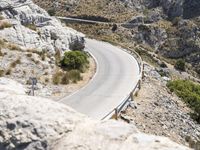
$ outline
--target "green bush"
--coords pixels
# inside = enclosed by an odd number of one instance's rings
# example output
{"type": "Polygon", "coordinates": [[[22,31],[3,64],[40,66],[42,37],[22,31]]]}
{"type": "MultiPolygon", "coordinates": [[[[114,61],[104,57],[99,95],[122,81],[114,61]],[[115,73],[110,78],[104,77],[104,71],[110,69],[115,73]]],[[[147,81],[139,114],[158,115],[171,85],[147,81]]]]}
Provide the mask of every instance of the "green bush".
{"type": "Polygon", "coordinates": [[[70,83],[71,82],[76,83],[81,80],[82,80],[81,74],[79,70],[71,70],[67,72],[65,71],[66,72],[59,71],[55,71],[57,72],[53,75],[52,80],[53,84],[57,85],[60,84],[66,85],[70,83]]]}
{"type": "Polygon", "coordinates": [[[53,76],[52,79],[53,84],[57,85],[60,84],[62,76],[62,72],[57,71],[53,76]]]}
{"type": "Polygon", "coordinates": [[[156,71],[163,77],[170,77],[170,76],[169,72],[166,71],[162,69],[156,71]]]}
{"type": "Polygon", "coordinates": [[[65,85],[69,84],[69,73],[67,72],[64,74],[63,75],[61,80],[61,84],[64,84],[65,85]]]}
{"type": "Polygon", "coordinates": [[[194,113],[191,114],[193,118],[199,122],[200,124],[200,85],[198,84],[196,84],[188,80],[176,80],[174,81],[169,81],[167,85],[169,89],[182,99],[184,100],[184,102],[188,104],[188,106],[194,110],[194,113]]]}
{"type": "Polygon", "coordinates": [[[167,68],[167,66],[165,62],[161,62],[160,67],[163,68],[167,68]]]}
{"type": "Polygon", "coordinates": [[[66,52],[64,55],[63,59],[61,61],[61,66],[66,69],[69,70],[74,70],[72,69],[83,71],[85,67],[86,67],[89,62],[88,61],[88,57],[86,53],[79,51],[68,51],[70,52],[66,52]]]}
{"type": "Polygon", "coordinates": [[[36,31],[37,29],[36,25],[34,24],[27,24],[24,26],[32,30],[36,31]]]}
{"type": "Polygon", "coordinates": [[[76,82],[82,80],[81,74],[79,70],[72,70],[70,71],[69,72],[69,76],[70,80],[74,83],[78,83],[76,82]]]}
{"type": "Polygon", "coordinates": [[[56,13],[55,9],[53,8],[52,8],[47,11],[50,16],[54,16],[56,13]]]}
{"type": "Polygon", "coordinates": [[[182,71],[185,71],[185,61],[181,59],[177,61],[175,65],[175,69],[182,71]]]}

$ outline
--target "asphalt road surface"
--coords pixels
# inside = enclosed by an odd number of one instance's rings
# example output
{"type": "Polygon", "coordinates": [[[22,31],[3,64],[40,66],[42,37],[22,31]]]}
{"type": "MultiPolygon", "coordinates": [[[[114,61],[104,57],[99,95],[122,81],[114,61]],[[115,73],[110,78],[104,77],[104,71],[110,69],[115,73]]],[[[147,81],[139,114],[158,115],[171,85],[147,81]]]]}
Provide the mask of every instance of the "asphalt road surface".
{"type": "Polygon", "coordinates": [[[107,43],[89,39],[86,39],[86,51],[90,52],[96,60],[97,64],[97,70],[95,75],[91,81],[83,88],[69,96],[64,98],[59,102],[63,103],[88,116],[99,120],[103,118],[111,111],[119,105],[131,92],[136,85],[139,79],[139,66],[137,60],[132,56],[121,49],[117,47],[107,43]]]}

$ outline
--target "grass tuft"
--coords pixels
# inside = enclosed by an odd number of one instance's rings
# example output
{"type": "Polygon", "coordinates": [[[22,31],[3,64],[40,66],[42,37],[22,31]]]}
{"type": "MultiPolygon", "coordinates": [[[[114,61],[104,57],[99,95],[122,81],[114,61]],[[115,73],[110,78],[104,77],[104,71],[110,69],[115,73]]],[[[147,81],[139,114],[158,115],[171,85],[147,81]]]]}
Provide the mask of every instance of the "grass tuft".
{"type": "Polygon", "coordinates": [[[5,21],[1,21],[0,24],[0,30],[4,30],[3,29],[12,27],[12,24],[8,23],[10,22],[5,21]]]}

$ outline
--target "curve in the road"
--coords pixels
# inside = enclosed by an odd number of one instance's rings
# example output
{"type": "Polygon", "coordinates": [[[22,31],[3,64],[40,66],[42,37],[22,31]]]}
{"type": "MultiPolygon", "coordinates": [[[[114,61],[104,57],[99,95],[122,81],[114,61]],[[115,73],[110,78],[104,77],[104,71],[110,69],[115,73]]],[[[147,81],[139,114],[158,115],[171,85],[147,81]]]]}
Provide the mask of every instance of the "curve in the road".
{"type": "Polygon", "coordinates": [[[91,81],[85,87],[81,89],[76,93],[62,99],[60,102],[70,106],[76,110],[93,118],[100,119],[104,118],[107,114],[121,103],[131,93],[133,89],[137,84],[140,77],[140,67],[136,59],[132,56],[126,52],[119,48],[107,43],[89,39],[86,39],[86,50],[92,54],[98,64],[97,67],[97,71],[95,75],[91,81]]]}

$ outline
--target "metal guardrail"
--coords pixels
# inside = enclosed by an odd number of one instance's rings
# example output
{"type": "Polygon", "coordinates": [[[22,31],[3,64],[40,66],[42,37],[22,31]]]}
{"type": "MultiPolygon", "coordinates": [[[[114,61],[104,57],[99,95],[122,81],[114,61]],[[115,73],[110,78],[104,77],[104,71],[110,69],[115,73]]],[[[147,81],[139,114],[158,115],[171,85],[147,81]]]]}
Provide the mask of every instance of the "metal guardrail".
{"type": "MultiPolygon", "coordinates": [[[[132,100],[132,96],[134,96],[137,91],[137,88],[141,89],[140,88],[141,80],[143,76],[143,61],[139,54],[135,51],[130,49],[131,48],[127,49],[122,48],[122,47],[121,45],[121,49],[126,52],[130,54],[135,59],[136,59],[139,66],[139,72],[140,72],[137,84],[136,85],[130,93],[116,108],[109,112],[106,116],[101,119],[102,120],[104,120],[109,119],[113,117],[114,114],[116,117],[117,118],[120,113],[124,108],[128,102],[129,102],[131,98],[132,100]]],[[[86,51],[85,51],[87,54],[94,58],[95,58],[90,52],[86,51]]]]}
{"type": "Polygon", "coordinates": [[[117,119],[121,112],[129,101],[130,101],[131,98],[132,100],[132,96],[134,96],[137,91],[137,89],[140,89],[141,83],[141,81],[143,77],[143,67],[144,67],[142,58],[140,56],[136,51],[128,49],[123,49],[123,48],[121,49],[128,53],[136,59],[138,63],[140,71],[139,78],[137,83],[136,86],[135,85],[132,91],[118,106],[111,111],[104,117],[100,120],[104,120],[108,119],[113,118],[117,119]]]}
{"type": "MultiPolygon", "coordinates": [[[[128,53],[136,59],[139,66],[139,72],[140,72],[137,84],[136,85],[133,89],[131,93],[123,100],[121,104],[119,104],[116,108],[109,112],[106,116],[101,119],[102,120],[109,119],[113,117],[114,114],[116,117],[117,118],[120,113],[123,109],[131,97],[132,98],[134,96],[137,90],[138,87],[140,89],[141,84],[141,80],[143,76],[143,63],[142,59],[139,54],[135,51],[130,49],[131,48],[127,49],[124,49],[122,45],[119,45],[123,51],[127,52],[128,53]]],[[[95,23],[110,24],[114,24],[112,23],[96,21],[87,20],[74,18],[65,17],[61,17],[57,16],[56,17],[61,20],[65,20],[79,22],[95,23]]],[[[135,24],[129,23],[117,23],[117,25],[133,25],[135,24]]]]}

